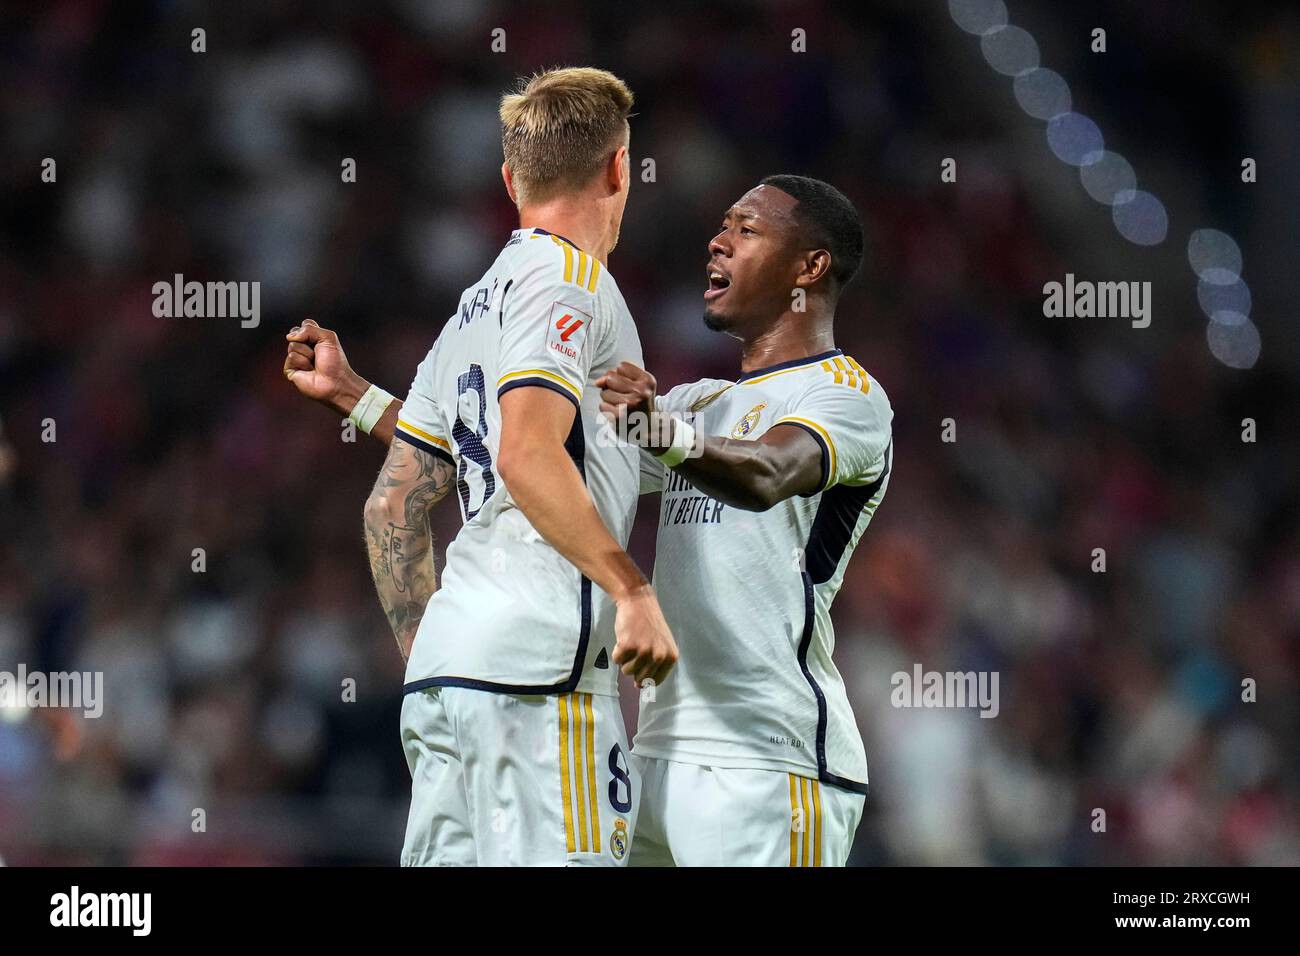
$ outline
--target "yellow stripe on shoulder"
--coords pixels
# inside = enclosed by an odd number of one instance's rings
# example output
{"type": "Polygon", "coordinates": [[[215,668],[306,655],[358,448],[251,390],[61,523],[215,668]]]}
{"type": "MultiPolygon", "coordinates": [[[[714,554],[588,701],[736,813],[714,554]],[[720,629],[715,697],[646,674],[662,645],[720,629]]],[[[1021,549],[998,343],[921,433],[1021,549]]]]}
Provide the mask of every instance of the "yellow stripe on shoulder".
{"type": "Polygon", "coordinates": [[[562,249],[564,255],[563,280],[595,294],[602,265],[598,260],[552,233],[549,238],[562,249]]]}
{"type": "Polygon", "coordinates": [[[869,393],[871,385],[869,373],[852,357],[846,356],[848,362],[852,368],[856,371],[859,381],[859,388],[864,394],[869,393]]]}
{"type": "Polygon", "coordinates": [[[865,394],[869,393],[871,385],[870,377],[866,370],[852,357],[845,355],[821,363],[821,369],[832,375],[835,383],[846,385],[859,390],[865,394]]]}
{"type": "Polygon", "coordinates": [[[451,451],[450,445],[446,440],[434,435],[407,422],[399,417],[397,424],[398,429],[407,432],[413,436],[424,440],[448,451],[451,451]]]}
{"type": "Polygon", "coordinates": [[[582,389],[555,373],[541,369],[527,369],[504,374],[498,380],[497,385],[498,389],[508,382],[526,378],[539,377],[556,383],[562,386],[577,399],[581,401],[582,389]]]}

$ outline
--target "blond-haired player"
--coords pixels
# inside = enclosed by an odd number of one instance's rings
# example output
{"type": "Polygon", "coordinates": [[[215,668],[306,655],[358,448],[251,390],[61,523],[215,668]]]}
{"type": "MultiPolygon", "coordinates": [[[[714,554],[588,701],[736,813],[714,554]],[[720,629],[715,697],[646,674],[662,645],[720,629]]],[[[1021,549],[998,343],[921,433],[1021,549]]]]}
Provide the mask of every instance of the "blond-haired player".
{"type": "MultiPolygon", "coordinates": [[[[401,734],[413,781],[411,810],[401,860],[405,865],[623,865],[632,839],[639,796],[618,701],[616,665],[639,681],[663,681],[678,653],[651,587],[625,551],[638,495],[637,449],[594,440],[601,372],[621,361],[641,362],[639,336],[606,260],[617,241],[629,186],[629,115],[633,96],[622,81],[605,71],[577,67],[537,74],[501,100],[504,186],[519,209],[519,224],[482,277],[468,286],[417,372],[404,404],[372,387],[355,396],[314,394],[327,385],[322,371],[286,371],[304,394],[332,399],[366,431],[393,440],[365,510],[365,530],[374,582],[407,664],[401,734]],[[435,576],[427,511],[455,487],[464,523],[449,546],[440,588],[435,576]]],[[[298,344],[327,362],[331,336],[310,323],[296,331],[298,344]]]]}
{"type": "MultiPolygon", "coordinates": [[[[685,652],[670,681],[643,698],[634,755],[642,787],[633,865],[838,866],[848,861],[868,785],[866,757],[844,683],[833,661],[835,638],[829,612],[854,551],[884,496],[892,465],[892,407],[879,382],[834,345],[834,318],[841,292],[861,266],[864,242],[861,222],[850,200],[829,184],[802,176],[769,176],[732,206],[710,245],[704,322],[742,342],[741,372],[732,380],[707,379],[679,386],[659,397],[654,376],[626,362],[599,379],[605,411],[615,416],[668,414],[672,427],[626,431],[646,442],[642,491],[662,491],[654,578],[685,652]],[[804,292],[800,309],[791,290],[804,292]]],[[[329,347],[312,355],[291,343],[286,367],[310,371],[319,387],[359,393],[363,387],[329,333],[329,347]]]]}

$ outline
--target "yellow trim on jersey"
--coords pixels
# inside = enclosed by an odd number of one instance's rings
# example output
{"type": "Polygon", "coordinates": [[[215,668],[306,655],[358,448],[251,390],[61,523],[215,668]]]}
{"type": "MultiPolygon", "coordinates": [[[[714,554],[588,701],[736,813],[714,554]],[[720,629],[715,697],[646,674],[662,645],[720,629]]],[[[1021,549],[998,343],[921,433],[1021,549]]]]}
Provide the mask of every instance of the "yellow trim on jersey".
{"type": "Polygon", "coordinates": [[[843,356],[821,362],[820,366],[823,371],[832,374],[836,384],[846,384],[850,387],[856,387],[865,394],[870,391],[870,379],[868,373],[856,360],[849,356],[843,356]]]}
{"type": "Polygon", "coordinates": [[[808,866],[821,867],[821,846],[822,816],[819,781],[808,778],[788,772],[791,808],[790,867],[808,866]],[[811,858],[809,854],[810,833],[812,849],[811,858]]]}
{"type": "Polygon", "coordinates": [[[584,695],[585,701],[587,772],[593,843],[593,852],[599,853],[601,849],[600,840],[599,803],[597,797],[597,791],[594,758],[594,734],[595,722],[593,712],[592,695],[588,693],[584,695]]]}
{"type": "Polygon", "coordinates": [[[828,431],[818,423],[798,416],[786,415],[774,422],[773,426],[783,423],[793,422],[805,425],[813,429],[822,437],[826,444],[829,452],[829,466],[827,479],[823,489],[829,487],[834,483],[836,474],[837,458],[835,446],[828,431]]]}
{"type": "Polygon", "coordinates": [[[582,695],[566,694],[573,712],[574,740],[573,766],[574,770],[573,790],[577,797],[577,807],[580,850],[588,853],[589,841],[589,830],[587,822],[587,798],[584,789],[584,766],[585,746],[584,733],[585,729],[582,708],[580,701],[582,695]]]}
{"type": "MultiPolygon", "coordinates": [[[[595,293],[600,269],[599,261],[561,238],[552,234],[550,237],[554,243],[563,249],[565,260],[563,280],[585,288],[590,292],[595,293]],[[574,276],[574,253],[577,253],[577,274],[574,276]],[[588,274],[588,265],[591,266],[588,274]]],[[[538,234],[534,233],[534,239],[538,234]]]]}
{"type": "Polygon", "coordinates": [[[798,867],[798,847],[797,830],[795,826],[795,821],[800,811],[797,800],[796,791],[796,778],[793,773],[789,773],[791,815],[790,838],[790,867],[798,867]]]}
{"type": "Polygon", "coordinates": [[[571,800],[569,761],[569,720],[567,702],[567,695],[558,695],[557,699],[559,714],[559,750],[562,800],[567,852],[574,853],[576,848],[571,800]]]}
{"type": "Polygon", "coordinates": [[[804,811],[801,848],[802,860],[802,865],[809,866],[808,848],[809,832],[811,825],[810,815],[808,811],[808,779],[800,776],[800,799],[804,811]]]}
{"type": "Polygon", "coordinates": [[[561,792],[567,849],[569,853],[601,852],[598,793],[595,763],[595,722],[592,694],[558,694],[561,792]]]}
{"type": "Polygon", "coordinates": [[[837,370],[835,373],[835,383],[840,384],[846,380],[849,387],[853,388],[857,388],[857,383],[855,370],[845,361],[844,357],[836,357],[833,361],[837,370]],[[841,371],[845,375],[842,380],[841,371]]]}
{"type": "Polygon", "coordinates": [[[564,264],[563,281],[568,282],[572,282],[573,276],[573,248],[562,241],[552,237],[562,249],[564,254],[564,264]]]}
{"type": "Polygon", "coordinates": [[[780,375],[806,370],[815,367],[815,363],[811,363],[780,370],[737,383],[743,385],[747,385],[759,383],[780,375]]]}
{"type": "Polygon", "coordinates": [[[581,389],[559,375],[542,369],[529,369],[507,373],[499,378],[497,384],[498,389],[507,382],[522,378],[535,377],[542,377],[555,382],[565,387],[580,402],[582,394],[581,389]]]}
{"type": "Polygon", "coordinates": [[[819,785],[819,781],[813,780],[811,785],[813,798],[814,854],[813,866],[821,867],[821,844],[822,816],[819,785]]]}
{"type": "Polygon", "coordinates": [[[450,452],[451,448],[450,444],[445,440],[410,424],[404,421],[399,417],[397,424],[397,428],[408,432],[415,437],[422,439],[431,443],[450,452]]]}
{"type": "Polygon", "coordinates": [[[869,375],[865,369],[851,357],[846,357],[848,362],[856,371],[861,380],[860,389],[864,394],[868,393],[870,389],[870,380],[869,375]]]}

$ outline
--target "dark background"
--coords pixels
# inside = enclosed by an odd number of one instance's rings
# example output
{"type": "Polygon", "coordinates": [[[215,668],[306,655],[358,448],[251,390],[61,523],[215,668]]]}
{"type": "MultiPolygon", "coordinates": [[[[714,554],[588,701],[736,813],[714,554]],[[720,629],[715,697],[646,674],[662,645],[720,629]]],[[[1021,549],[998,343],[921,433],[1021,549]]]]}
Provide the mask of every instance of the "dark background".
{"type": "MultiPolygon", "coordinates": [[[[519,76],[554,65],[596,65],[620,74],[637,95],[632,168],[653,157],[657,180],[634,182],[620,245],[609,263],[639,324],[648,365],[663,384],[736,374],[738,346],[701,325],[706,245],[727,206],[765,174],[794,171],[831,180],[855,201],[868,228],[867,264],[839,308],[837,340],[887,388],[896,414],[892,487],[856,554],[835,608],[839,660],[866,740],[872,787],[853,862],[912,864],[1300,864],[1297,655],[1300,620],[1296,334],[1300,16],[1287,3],[1009,2],[1011,22],[1029,30],[1053,70],[1168,211],[1168,235],[1154,247],[1128,242],[1067,166],[942,0],[832,4],[549,4],[373,2],[125,3],[58,1],[0,7],[0,575],[0,668],[103,670],[108,704],[101,720],[19,710],[0,713],[0,854],[10,863],[395,863],[410,787],[396,732],[402,666],[371,587],[361,536],[361,506],[383,455],[366,437],[346,444],[333,416],[300,398],[282,378],[283,333],[306,316],[338,330],[354,366],[401,396],[465,284],[480,274],[516,223],[501,182],[496,99],[519,76]],[[1252,369],[1229,368],[1212,355],[1186,243],[1203,226],[1226,231],[1241,245],[1262,351],[1252,369]],[[999,672],[1001,715],[890,707],[890,676],[913,667],[999,672]],[[261,282],[261,321],[154,318],[151,286],[180,272],[186,279],[261,282]],[[1043,317],[1043,285],[1070,272],[1083,280],[1152,282],[1154,321],[1043,317]],[[1107,53],[1090,52],[1092,28],[1107,29],[1107,53]],[[190,52],[192,28],[207,30],[207,53],[190,52]],[[57,159],[57,183],[40,181],[42,158],[57,159]],[[357,183],[340,182],[342,158],[357,160],[357,183]],[[1241,182],[1244,156],[1257,159],[1258,183],[1241,182]],[[339,701],[345,677],[358,681],[357,703],[339,701]],[[957,183],[939,181],[945,157],[957,159],[957,183]],[[506,29],[507,52],[490,52],[493,28],[506,29]],[[807,53],[791,52],[792,29],[807,31],[807,53]],[[1240,700],[1244,678],[1258,682],[1258,702],[1240,700]],[[1091,572],[1093,548],[1106,549],[1107,572],[1091,572]],[[207,833],[190,832],[196,807],[207,811],[207,833]],[[1258,441],[1242,442],[1244,417],[1257,421],[1258,441]],[[1106,833],[1092,832],[1093,808],[1107,811],[1106,833]],[[956,421],[956,443],[939,440],[945,418],[956,421]],[[190,570],[196,547],[207,551],[206,573],[190,570]],[[41,441],[44,419],[55,419],[57,442],[41,441]]],[[[657,499],[643,500],[632,550],[650,568],[657,499]]],[[[450,504],[435,519],[439,554],[460,521],[450,504]]]]}

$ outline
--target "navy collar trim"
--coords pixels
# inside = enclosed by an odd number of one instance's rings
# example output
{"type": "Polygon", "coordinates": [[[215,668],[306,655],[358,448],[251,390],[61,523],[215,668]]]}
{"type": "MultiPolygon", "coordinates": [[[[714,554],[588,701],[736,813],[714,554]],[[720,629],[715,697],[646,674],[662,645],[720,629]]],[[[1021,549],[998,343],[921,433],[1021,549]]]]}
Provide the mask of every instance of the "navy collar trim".
{"type": "Polygon", "coordinates": [[[744,374],[736,380],[737,385],[747,380],[779,371],[826,360],[835,357],[843,355],[843,351],[837,348],[820,354],[792,360],[752,371],[744,374]]]}
{"type": "Polygon", "coordinates": [[[532,227],[534,232],[543,235],[550,235],[560,239],[576,249],[577,245],[567,238],[556,233],[553,233],[540,227],[532,227]]]}

